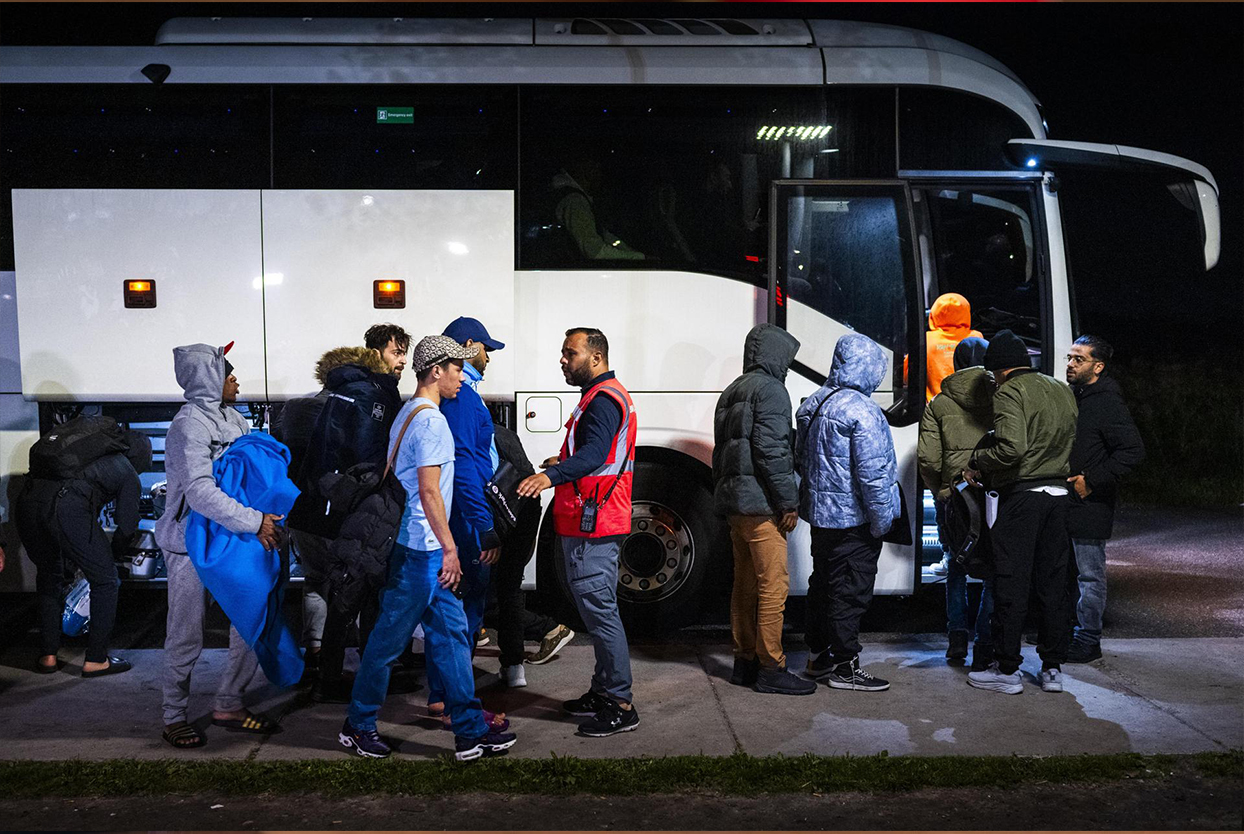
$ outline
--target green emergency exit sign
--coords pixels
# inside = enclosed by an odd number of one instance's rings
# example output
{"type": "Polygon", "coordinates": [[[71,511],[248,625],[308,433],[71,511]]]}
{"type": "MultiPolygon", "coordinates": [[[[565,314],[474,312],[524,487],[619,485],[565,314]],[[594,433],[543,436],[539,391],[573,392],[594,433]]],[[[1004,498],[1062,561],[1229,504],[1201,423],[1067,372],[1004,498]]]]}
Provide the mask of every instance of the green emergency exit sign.
{"type": "Polygon", "coordinates": [[[377,123],[388,124],[413,124],[413,107],[378,107],[376,117],[377,123]]]}

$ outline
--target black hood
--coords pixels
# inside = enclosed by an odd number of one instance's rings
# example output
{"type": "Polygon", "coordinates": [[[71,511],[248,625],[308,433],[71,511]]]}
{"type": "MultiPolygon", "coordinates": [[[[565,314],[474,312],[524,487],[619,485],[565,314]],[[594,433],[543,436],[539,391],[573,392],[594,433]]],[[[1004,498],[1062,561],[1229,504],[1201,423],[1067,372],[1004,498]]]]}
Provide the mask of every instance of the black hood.
{"type": "Polygon", "coordinates": [[[743,361],[745,372],[759,370],[780,380],[784,381],[790,366],[799,350],[800,342],[784,329],[768,323],[762,323],[752,328],[746,336],[743,361]]]}

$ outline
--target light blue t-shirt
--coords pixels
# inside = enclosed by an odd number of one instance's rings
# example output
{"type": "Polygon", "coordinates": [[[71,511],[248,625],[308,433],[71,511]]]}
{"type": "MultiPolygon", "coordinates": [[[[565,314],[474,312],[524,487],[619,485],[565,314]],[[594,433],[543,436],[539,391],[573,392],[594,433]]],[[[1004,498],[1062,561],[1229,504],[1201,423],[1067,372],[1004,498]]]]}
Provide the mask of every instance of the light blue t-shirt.
{"type": "Polygon", "coordinates": [[[406,491],[406,504],[399,527],[397,543],[414,550],[431,551],[441,549],[441,544],[434,534],[423,507],[419,492],[418,467],[441,466],[439,488],[443,500],[446,520],[451,512],[455,453],[454,441],[447,421],[432,401],[425,398],[415,398],[405,404],[397,415],[390,433],[389,455],[410,412],[422,405],[432,405],[415,416],[403,439],[395,461],[394,473],[406,491]]]}

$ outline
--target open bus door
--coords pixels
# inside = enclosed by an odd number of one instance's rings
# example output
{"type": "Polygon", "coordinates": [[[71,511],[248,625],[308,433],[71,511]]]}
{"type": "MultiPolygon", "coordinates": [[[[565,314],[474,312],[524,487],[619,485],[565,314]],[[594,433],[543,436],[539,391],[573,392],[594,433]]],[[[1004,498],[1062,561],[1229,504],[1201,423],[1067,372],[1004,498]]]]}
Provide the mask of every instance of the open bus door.
{"type": "MultiPolygon", "coordinates": [[[[794,406],[828,378],[837,339],[848,332],[863,333],[881,346],[889,362],[889,371],[873,397],[885,410],[892,429],[900,479],[908,514],[915,526],[912,545],[884,544],[874,590],[880,594],[911,594],[919,583],[921,496],[916,461],[918,423],[924,403],[924,334],[916,238],[912,221],[912,200],[909,187],[901,181],[841,181],[783,180],[773,182],[771,195],[769,320],[794,335],[802,344],[787,380],[794,406]]],[[[795,535],[809,536],[804,523],[795,535]]],[[[800,566],[792,565],[792,586],[800,566]]]]}
{"type": "Polygon", "coordinates": [[[1012,139],[1007,144],[1007,154],[1015,164],[1029,169],[1072,172],[1078,169],[1110,170],[1156,178],[1164,182],[1172,195],[1186,208],[1194,212],[1200,227],[1205,269],[1212,269],[1218,262],[1221,245],[1218,185],[1209,170],[1195,162],[1169,154],[1126,146],[1056,140],[1012,139]]]}

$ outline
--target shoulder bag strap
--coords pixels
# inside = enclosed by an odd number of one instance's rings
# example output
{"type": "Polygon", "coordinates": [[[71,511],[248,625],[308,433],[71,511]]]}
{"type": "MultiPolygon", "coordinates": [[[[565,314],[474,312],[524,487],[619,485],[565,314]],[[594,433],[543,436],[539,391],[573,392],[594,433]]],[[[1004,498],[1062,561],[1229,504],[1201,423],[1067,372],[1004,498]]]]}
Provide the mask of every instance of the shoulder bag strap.
{"type": "Polygon", "coordinates": [[[382,484],[389,473],[395,465],[397,455],[400,449],[402,442],[407,431],[415,416],[422,411],[431,408],[435,407],[431,405],[421,405],[412,411],[403,425],[400,431],[392,452],[389,456],[383,473],[380,481],[382,484]]]}

